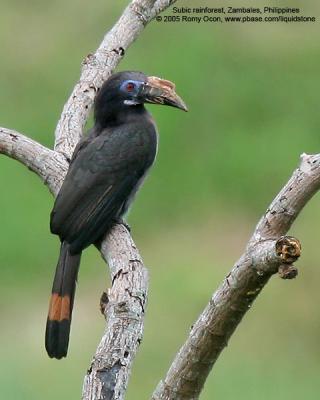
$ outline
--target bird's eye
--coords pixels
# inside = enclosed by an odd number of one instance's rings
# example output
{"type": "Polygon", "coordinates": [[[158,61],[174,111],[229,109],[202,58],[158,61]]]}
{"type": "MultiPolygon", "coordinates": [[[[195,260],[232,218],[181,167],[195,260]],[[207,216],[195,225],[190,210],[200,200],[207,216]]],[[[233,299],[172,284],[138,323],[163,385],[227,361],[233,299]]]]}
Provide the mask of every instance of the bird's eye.
{"type": "Polygon", "coordinates": [[[127,82],[126,89],[128,92],[132,92],[135,88],[135,84],[133,82],[129,82],[128,84],[127,82]]]}

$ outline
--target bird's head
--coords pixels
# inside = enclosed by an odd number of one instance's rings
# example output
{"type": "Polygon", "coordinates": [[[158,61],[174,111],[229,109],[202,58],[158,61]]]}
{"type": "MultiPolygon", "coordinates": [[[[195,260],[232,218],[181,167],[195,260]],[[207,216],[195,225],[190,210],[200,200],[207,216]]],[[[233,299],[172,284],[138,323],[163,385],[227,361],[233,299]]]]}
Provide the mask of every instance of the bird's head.
{"type": "Polygon", "coordinates": [[[178,108],[187,112],[187,107],[183,101],[175,91],[175,86],[172,82],[152,76],[149,77],[140,72],[125,71],[114,74],[104,83],[95,99],[95,120],[103,119],[106,115],[119,110],[127,110],[133,107],[142,105],[148,103],[166,105],[178,108]]]}

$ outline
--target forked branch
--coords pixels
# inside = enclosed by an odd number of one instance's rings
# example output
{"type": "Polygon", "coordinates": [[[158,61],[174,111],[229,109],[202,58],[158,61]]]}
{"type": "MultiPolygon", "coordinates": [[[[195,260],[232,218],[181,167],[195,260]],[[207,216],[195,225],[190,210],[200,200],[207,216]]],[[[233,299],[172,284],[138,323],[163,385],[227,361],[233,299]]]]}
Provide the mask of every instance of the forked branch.
{"type": "MultiPolygon", "coordinates": [[[[132,0],[116,24],[105,36],[96,52],[87,56],[83,62],[81,76],[64,107],[55,132],[55,150],[50,150],[19,133],[0,127],[0,152],[18,160],[35,172],[47,185],[54,196],[58,193],[68,168],[68,162],[76,145],[80,139],[92,106],[95,95],[105,80],[109,77],[124,55],[127,49],[154,17],[177,0],[132,0]]],[[[131,365],[143,333],[143,321],[147,298],[148,277],[139,253],[127,229],[117,225],[101,244],[101,254],[108,263],[112,278],[112,286],[107,295],[103,297],[104,313],[107,319],[106,329],[85,379],[83,389],[83,399],[123,399],[126,391],[131,365]]]]}
{"type": "Polygon", "coordinates": [[[300,166],[294,172],[292,176],[271,204],[257,225],[244,253],[227,276],[210,300],[207,306],[193,326],[187,339],[175,358],[165,378],[159,384],[152,397],[153,400],[167,400],[198,399],[206,379],[214,364],[241,320],[272,275],[278,272],[282,278],[289,279],[297,276],[297,270],[292,264],[300,255],[301,246],[297,239],[285,236],[292,224],[308,201],[320,188],[320,154],[314,155],[302,154],[300,166]]]}
{"type": "MultiPolygon", "coordinates": [[[[306,203],[320,187],[320,155],[310,156],[303,154],[301,164],[262,217],[244,253],[218,289],[193,327],[187,340],[177,355],[164,380],[160,382],[153,395],[153,399],[189,400],[198,398],[204,382],[212,367],[245,313],[271,276],[279,270],[281,278],[292,278],[298,272],[292,264],[300,255],[300,244],[296,239],[284,236],[306,203]]],[[[55,133],[55,150],[49,149],[19,133],[5,128],[0,128],[0,152],[21,162],[38,175],[54,195],[58,193],[68,168],[68,160],[81,136],[96,93],[122,58],[130,44],[136,39],[150,20],[176,0],[133,0],[115,25],[106,35],[96,52],[87,56],[84,61],[81,76],[64,108],[55,133]]],[[[142,337],[148,286],[148,276],[139,253],[127,229],[121,225],[117,225],[101,244],[101,254],[108,263],[112,280],[112,288],[101,297],[101,308],[107,320],[106,329],[85,379],[83,389],[83,400],[109,399],[124,399],[132,363],[142,337]]]]}

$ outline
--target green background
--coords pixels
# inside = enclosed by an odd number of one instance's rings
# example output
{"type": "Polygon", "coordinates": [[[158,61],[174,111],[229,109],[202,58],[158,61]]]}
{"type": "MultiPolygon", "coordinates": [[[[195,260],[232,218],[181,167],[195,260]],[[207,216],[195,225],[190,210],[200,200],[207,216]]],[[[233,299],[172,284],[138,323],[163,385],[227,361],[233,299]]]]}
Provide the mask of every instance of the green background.
{"type": "MultiPolygon", "coordinates": [[[[188,333],[190,327],[212,294],[243,250],[256,222],[297,165],[302,152],[315,153],[320,151],[319,118],[320,64],[319,24],[197,24],[152,22],[128,51],[119,69],[139,70],[174,81],[190,109],[188,114],[164,107],[150,107],[160,131],[160,146],[157,161],[129,216],[134,238],[150,271],[150,295],[143,343],[134,365],[127,398],[137,400],[148,398],[188,333]]],[[[83,378],[104,328],[104,322],[98,310],[100,293],[109,285],[107,270],[95,249],[88,249],[84,254],[81,268],[68,358],[61,361],[49,360],[43,346],[44,329],[53,273],[58,255],[58,239],[50,234],[48,221],[53,199],[38,178],[23,166],[5,157],[0,157],[0,306],[1,318],[0,341],[0,399],[76,399],[80,397],[83,378]]],[[[301,240],[303,248],[298,279],[286,282],[274,277],[243,321],[216,365],[205,386],[201,399],[317,399],[319,394],[320,352],[319,232],[320,216],[319,196],[315,196],[290,232],[301,240]]],[[[81,60],[98,46],[104,34],[118,18],[127,1],[42,1],[2,0],[0,16],[0,125],[21,131],[48,146],[52,146],[54,129],[63,105],[79,75],[81,60]]],[[[266,6],[262,1],[182,1],[176,6],[266,6]]],[[[320,17],[320,5],[311,0],[269,3],[274,5],[302,7],[302,14],[320,17]]]]}

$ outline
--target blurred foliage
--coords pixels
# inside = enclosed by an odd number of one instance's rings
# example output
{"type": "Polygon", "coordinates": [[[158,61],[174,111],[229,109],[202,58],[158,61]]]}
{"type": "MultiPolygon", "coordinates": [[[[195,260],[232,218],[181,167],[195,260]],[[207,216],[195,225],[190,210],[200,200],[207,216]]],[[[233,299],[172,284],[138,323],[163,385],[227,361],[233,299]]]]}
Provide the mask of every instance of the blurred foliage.
{"type": "MultiPolygon", "coordinates": [[[[320,152],[319,121],[319,24],[170,24],[152,22],[127,53],[119,69],[140,70],[172,80],[191,109],[188,115],[165,107],[150,107],[160,130],[160,148],[156,165],[139,196],[129,216],[134,236],[150,270],[150,298],[146,322],[145,337],[134,367],[127,398],[137,400],[146,399],[165,372],[193,322],[235,260],[240,255],[257,220],[296,166],[301,152],[320,152]]],[[[49,360],[43,348],[44,327],[52,277],[58,253],[58,239],[49,234],[48,219],[53,200],[36,176],[14,161],[0,157],[1,198],[0,305],[2,320],[0,335],[0,386],[2,399],[79,399],[84,374],[103,330],[103,321],[97,309],[100,294],[106,285],[106,268],[94,248],[85,252],[79,282],[69,357],[62,361],[49,360]]],[[[320,365],[319,343],[320,333],[318,247],[319,201],[316,197],[301,215],[291,232],[301,239],[303,246],[300,275],[294,282],[283,282],[274,277],[232,339],[207,382],[202,399],[222,398],[253,399],[312,399],[318,397],[320,365]]],[[[40,1],[2,0],[0,18],[1,55],[0,72],[0,125],[19,130],[48,146],[52,146],[54,129],[63,105],[79,75],[81,60],[96,48],[105,32],[116,21],[127,1],[40,1]]],[[[320,17],[320,4],[307,0],[280,4],[302,7],[305,15],[320,17]]],[[[221,5],[252,6],[236,0],[221,2],[221,5]]],[[[202,6],[218,6],[217,2],[202,0],[202,6]]],[[[194,5],[193,1],[180,0],[179,6],[194,5]]],[[[261,0],[256,0],[254,6],[265,5],[261,0]]]]}

